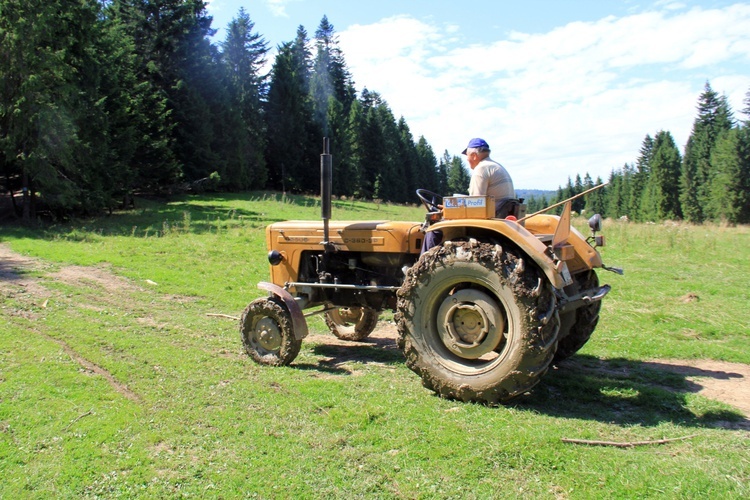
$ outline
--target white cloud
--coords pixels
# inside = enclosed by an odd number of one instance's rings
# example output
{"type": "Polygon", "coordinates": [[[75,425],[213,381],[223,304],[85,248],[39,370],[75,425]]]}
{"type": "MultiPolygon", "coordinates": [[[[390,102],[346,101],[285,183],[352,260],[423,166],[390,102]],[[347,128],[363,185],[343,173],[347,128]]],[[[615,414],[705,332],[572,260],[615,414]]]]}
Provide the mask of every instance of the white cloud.
{"type": "Polygon", "coordinates": [[[746,63],[750,62],[750,5],[739,4],[715,10],[685,9],[672,1],[660,11],[643,12],[620,18],[611,16],[592,22],[574,22],[541,34],[511,33],[504,39],[482,45],[464,45],[455,26],[442,26],[405,16],[388,18],[372,25],[353,25],[339,34],[341,45],[357,84],[381,93],[396,114],[405,116],[415,136],[424,135],[439,156],[446,149],[456,155],[471,137],[482,136],[493,146],[493,156],[510,169],[517,187],[555,188],[579,172],[607,178],[611,170],[635,159],[644,136],[668,129],[680,146],[685,144],[695,116],[695,106],[706,79],[716,91],[726,93],[734,109],[741,109],[742,99],[750,84],[746,63]]]}
{"type": "Polygon", "coordinates": [[[265,0],[268,8],[274,16],[279,17],[289,17],[286,11],[286,6],[290,3],[296,0],[265,0]]]}

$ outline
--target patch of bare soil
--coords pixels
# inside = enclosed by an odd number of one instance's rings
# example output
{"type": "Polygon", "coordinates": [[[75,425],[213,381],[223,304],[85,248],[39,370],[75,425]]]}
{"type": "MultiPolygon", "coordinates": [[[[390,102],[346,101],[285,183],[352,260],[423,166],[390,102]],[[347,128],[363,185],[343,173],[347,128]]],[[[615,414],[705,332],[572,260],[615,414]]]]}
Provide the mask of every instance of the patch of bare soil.
{"type": "MultiPolygon", "coordinates": [[[[45,308],[49,300],[55,296],[54,292],[41,285],[39,279],[26,275],[32,271],[45,271],[44,263],[36,259],[17,254],[4,245],[0,244],[0,298],[9,298],[16,297],[28,303],[34,304],[38,307],[45,308]]],[[[105,295],[114,296],[139,289],[127,281],[99,268],[76,266],[66,266],[55,272],[47,274],[47,278],[62,282],[94,288],[96,292],[104,291],[105,295]]],[[[117,379],[107,370],[83,357],[65,342],[38,330],[33,330],[49,341],[56,342],[74,360],[78,363],[85,372],[101,376],[107,380],[114,390],[131,400],[140,401],[140,397],[117,379]]],[[[97,309],[97,304],[79,304],[78,306],[97,309]]],[[[23,316],[33,319],[34,315],[24,311],[23,316]]],[[[98,292],[98,297],[102,298],[102,294],[98,292]]]]}
{"type": "Polygon", "coordinates": [[[692,385],[693,391],[707,398],[723,402],[740,410],[746,417],[750,417],[750,365],[745,364],[708,360],[654,360],[642,363],[644,366],[665,371],[669,371],[685,377],[692,385]]]}
{"type": "Polygon", "coordinates": [[[62,268],[57,272],[50,275],[54,279],[70,284],[85,285],[92,287],[99,288],[108,293],[116,293],[129,292],[141,290],[141,288],[134,285],[129,281],[124,278],[119,277],[104,269],[95,267],[75,266],[67,266],[62,268]]]}
{"type": "Polygon", "coordinates": [[[7,246],[0,244],[0,291],[2,296],[14,296],[18,293],[29,293],[42,300],[48,299],[51,294],[45,289],[39,285],[35,279],[25,276],[24,273],[41,268],[41,265],[34,259],[12,252],[7,246]]]}
{"type": "Polygon", "coordinates": [[[332,334],[311,334],[304,340],[328,345],[343,346],[373,346],[397,349],[396,342],[398,335],[396,327],[393,323],[383,321],[379,321],[375,330],[364,341],[348,341],[339,339],[332,334]]]}

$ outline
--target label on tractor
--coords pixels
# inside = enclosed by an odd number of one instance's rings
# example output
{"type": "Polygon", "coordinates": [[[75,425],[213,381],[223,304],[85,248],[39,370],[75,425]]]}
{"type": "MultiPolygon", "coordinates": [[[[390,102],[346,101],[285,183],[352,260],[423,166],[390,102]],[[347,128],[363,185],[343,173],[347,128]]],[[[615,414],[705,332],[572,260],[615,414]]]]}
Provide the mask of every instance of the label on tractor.
{"type": "MultiPolygon", "coordinates": [[[[369,236],[353,237],[346,236],[344,237],[335,237],[331,238],[331,242],[336,244],[353,245],[360,245],[381,246],[385,244],[385,237],[374,236],[368,237],[369,236]]],[[[297,236],[281,235],[277,237],[277,242],[280,244],[319,244],[321,240],[320,236],[297,236]]]]}
{"type": "Polygon", "coordinates": [[[470,196],[463,196],[459,197],[446,197],[444,201],[444,208],[458,208],[462,207],[473,208],[484,208],[487,206],[486,203],[487,198],[484,196],[478,196],[474,197],[470,196]]]}

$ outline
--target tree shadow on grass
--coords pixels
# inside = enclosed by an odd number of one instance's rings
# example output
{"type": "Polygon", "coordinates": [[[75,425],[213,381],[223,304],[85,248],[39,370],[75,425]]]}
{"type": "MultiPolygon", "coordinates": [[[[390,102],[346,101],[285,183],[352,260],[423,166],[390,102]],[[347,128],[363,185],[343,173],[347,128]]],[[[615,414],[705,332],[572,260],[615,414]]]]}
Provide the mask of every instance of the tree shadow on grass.
{"type": "Polygon", "coordinates": [[[577,355],[553,367],[533,390],[513,400],[510,405],[519,409],[526,409],[553,416],[589,420],[626,425],[642,425],[653,426],[666,422],[693,427],[719,427],[750,430],[750,421],[741,412],[711,400],[691,401],[690,395],[699,392],[702,387],[686,378],[694,375],[720,377],[732,377],[738,375],[724,372],[709,373],[703,370],[676,372],[667,366],[652,362],[642,362],[623,359],[601,359],[591,356],[577,355]]]}
{"type": "MultiPolygon", "coordinates": [[[[102,237],[111,236],[122,236],[145,237],[163,235],[170,232],[201,234],[213,232],[228,226],[246,226],[261,228],[284,219],[271,217],[268,213],[218,204],[212,204],[208,198],[195,198],[201,203],[194,203],[191,197],[181,197],[169,202],[141,199],[137,200],[136,208],[129,210],[119,210],[109,215],[69,220],[60,222],[46,221],[37,226],[27,227],[18,223],[5,225],[1,228],[3,233],[17,237],[46,238],[60,238],[78,240],[85,240],[91,234],[102,237]]],[[[223,197],[221,201],[232,201],[223,197]]]]}

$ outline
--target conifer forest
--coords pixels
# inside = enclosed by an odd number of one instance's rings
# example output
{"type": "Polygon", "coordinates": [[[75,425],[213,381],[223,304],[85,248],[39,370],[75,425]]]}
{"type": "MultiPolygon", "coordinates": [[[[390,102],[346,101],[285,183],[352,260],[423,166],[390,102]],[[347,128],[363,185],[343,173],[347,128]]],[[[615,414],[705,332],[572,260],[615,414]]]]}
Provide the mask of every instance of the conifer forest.
{"type": "MultiPolygon", "coordinates": [[[[0,0],[0,189],[10,201],[12,217],[29,222],[41,217],[87,216],[132,206],[135,196],[165,196],[188,192],[274,190],[292,193],[318,193],[322,137],[329,137],[333,154],[333,195],[414,204],[416,187],[443,194],[468,191],[469,174],[460,157],[445,152],[438,157],[424,137],[414,138],[404,117],[395,117],[384,97],[364,86],[358,93],[332,23],[324,15],[312,35],[299,25],[294,39],[280,44],[273,52],[247,11],[241,9],[226,28],[224,40],[214,40],[215,31],[203,0],[0,0]]],[[[577,174],[548,198],[533,196],[526,200],[531,211],[607,181],[607,186],[575,201],[574,210],[596,211],[610,217],[642,221],[666,220],[750,222],[750,90],[738,119],[723,96],[707,84],[697,100],[697,114],[687,143],[682,153],[668,130],[646,136],[634,162],[613,170],[608,180],[577,174]]]]}

